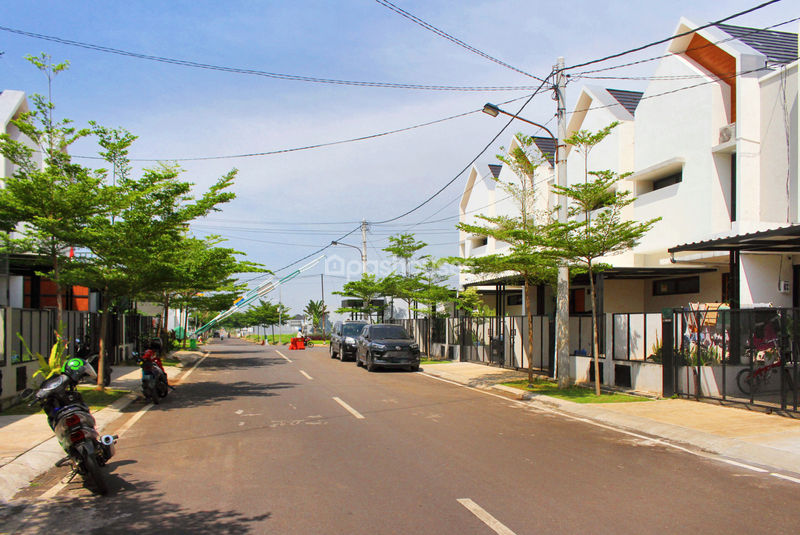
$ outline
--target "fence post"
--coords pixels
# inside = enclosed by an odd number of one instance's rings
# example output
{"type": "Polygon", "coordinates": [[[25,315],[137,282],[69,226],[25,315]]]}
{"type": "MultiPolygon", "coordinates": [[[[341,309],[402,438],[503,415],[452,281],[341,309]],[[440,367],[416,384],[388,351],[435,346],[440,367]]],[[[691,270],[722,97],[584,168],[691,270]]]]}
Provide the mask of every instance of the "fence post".
{"type": "Polygon", "coordinates": [[[673,324],[673,311],[669,308],[662,309],[662,397],[672,397],[675,393],[675,368],[674,355],[673,324]]]}

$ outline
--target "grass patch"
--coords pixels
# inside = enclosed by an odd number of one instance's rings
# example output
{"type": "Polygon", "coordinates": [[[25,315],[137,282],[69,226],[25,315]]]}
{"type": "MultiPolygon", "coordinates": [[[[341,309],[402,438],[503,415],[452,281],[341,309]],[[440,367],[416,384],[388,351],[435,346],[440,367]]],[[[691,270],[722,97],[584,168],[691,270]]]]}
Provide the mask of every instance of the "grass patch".
{"type": "Polygon", "coordinates": [[[165,366],[173,366],[173,367],[181,365],[181,361],[179,359],[167,358],[163,358],[161,363],[165,366]]]}
{"type": "MultiPolygon", "coordinates": [[[[85,402],[89,405],[91,412],[95,412],[109,405],[129,392],[127,390],[123,390],[107,388],[103,391],[96,391],[94,386],[79,386],[78,390],[81,394],[85,402]]],[[[0,413],[2,415],[25,415],[36,414],[42,410],[38,404],[29,407],[27,402],[12,407],[0,413]]]]}
{"type": "Polygon", "coordinates": [[[421,358],[420,363],[421,364],[436,364],[451,363],[454,361],[450,360],[439,360],[433,359],[421,358]]]}
{"type": "Polygon", "coordinates": [[[559,389],[556,381],[544,380],[536,380],[530,387],[527,380],[521,380],[503,383],[504,385],[523,390],[567,400],[579,403],[622,403],[629,402],[650,401],[649,399],[622,393],[602,393],[599,397],[594,393],[594,389],[580,386],[572,386],[566,389],[559,389]]]}

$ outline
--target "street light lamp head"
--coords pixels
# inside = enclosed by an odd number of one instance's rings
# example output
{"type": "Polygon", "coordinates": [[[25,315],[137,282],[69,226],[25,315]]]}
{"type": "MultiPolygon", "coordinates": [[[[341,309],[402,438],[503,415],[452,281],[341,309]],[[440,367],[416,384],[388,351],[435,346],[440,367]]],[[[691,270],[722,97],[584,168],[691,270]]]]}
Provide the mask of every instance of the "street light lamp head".
{"type": "Polygon", "coordinates": [[[486,103],[484,106],[482,111],[487,114],[493,117],[497,117],[500,112],[501,111],[499,107],[495,105],[490,103],[486,103]]]}
{"type": "Polygon", "coordinates": [[[331,245],[334,246],[338,245],[338,242],[336,241],[331,241],[331,245]]]}

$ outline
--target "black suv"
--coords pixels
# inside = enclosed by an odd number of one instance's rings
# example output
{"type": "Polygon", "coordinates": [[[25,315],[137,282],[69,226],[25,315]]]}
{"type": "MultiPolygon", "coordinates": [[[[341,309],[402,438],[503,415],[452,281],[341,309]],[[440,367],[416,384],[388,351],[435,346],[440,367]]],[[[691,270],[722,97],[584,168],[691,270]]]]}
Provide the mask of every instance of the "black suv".
{"type": "Polygon", "coordinates": [[[330,354],[331,358],[338,357],[342,361],[351,358],[355,358],[356,350],[356,339],[367,322],[361,321],[339,321],[334,324],[331,334],[330,343],[330,354]]]}
{"type": "Polygon", "coordinates": [[[402,326],[394,324],[375,324],[364,327],[357,341],[356,366],[364,365],[368,371],[373,371],[378,367],[401,367],[418,372],[420,364],[420,353],[419,346],[402,326]]]}

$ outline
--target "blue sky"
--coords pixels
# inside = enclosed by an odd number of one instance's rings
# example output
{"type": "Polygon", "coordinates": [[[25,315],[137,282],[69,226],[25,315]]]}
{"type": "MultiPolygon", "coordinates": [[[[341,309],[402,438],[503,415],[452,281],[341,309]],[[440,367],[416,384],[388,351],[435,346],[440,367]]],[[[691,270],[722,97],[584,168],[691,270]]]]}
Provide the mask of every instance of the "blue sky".
{"type": "MultiPolygon", "coordinates": [[[[58,114],[82,125],[91,119],[107,126],[122,126],[139,136],[131,157],[167,159],[238,154],[290,148],[379,133],[481,108],[486,101],[499,102],[526,95],[525,91],[478,92],[422,91],[308,83],[183,67],[83,49],[0,31],[0,88],[46,93],[45,78],[22,58],[45,51],[57,61],[70,60],[71,70],[58,76],[53,89],[58,114]]],[[[311,1],[113,1],[99,2],[4,0],[0,5],[0,26],[141,53],[219,65],[314,77],[380,82],[470,86],[530,86],[536,81],[464,50],[371,0],[311,1]]],[[[196,234],[219,233],[250,259],[275,270],[307,254],[353,228],[359,220],[377,221],[394,217],[415,206],[447,182],[477,154],[505,123],[479,113],[436,125],[366,141],[280,155],[181,163],[187,178],[203,188],[233,167],[240,169],[236,185],[237,200],[195,226],[196,234]]],[[[702,24],[754,6],[755,0],[690,0],[626,2],[438,1],[395,1],[396,5],[478,49],[539,77],[548,74],[558,55],[569,65],[624,50],[671,35],[681,16],[702,24]]],[[[467,179],[465,174],[427,206],[391,225],[375,225],[370,228],[368,258],[389,260],[383,251],[389,235],[409,230],[433,246],[424,251],[437,256],[457,255],[457,200],[467,179]],[[429,223],[450,216],[450,221],[429,223]]],[[[319,266],[285,287],[281,295],[294,314],[311,298],[320,299],[319,266]]],[[[786,0],[729,23],[759,28],[798,16],[797,3],[786,0]]],[[[540,123],[550,120],[556,109],[548,93],[535,98],[522,115],[540,123]]],[[[513,125],[480,160],[487,163],[522,125],[513,125]]],[[[325,280],[326,302],[337,304],[339,297],[329,295],[346,280],[330,274],[325,280]]],[[[643,90],[645,82],[613,79],[607,87],[643,90]]],[[[652,74],[655,63],[619,72],[627,76],[652,74]]],[[[357,251],[341,247],[328,253],[357,262],[357,251]]],[[[96,147],[87,142],[73,148],[74,155],[96,155],[96,147]]],[[[625,58],[636,59],[662,54],[665,44],[625,58]]],[[[567,88],[569,110],[580,89],[580,80],[567,88]]],[[[777,29],[797,32],[797,22],[777,29]]],[[[357,232],[347,243],[361,244],[357,232]]]]}

